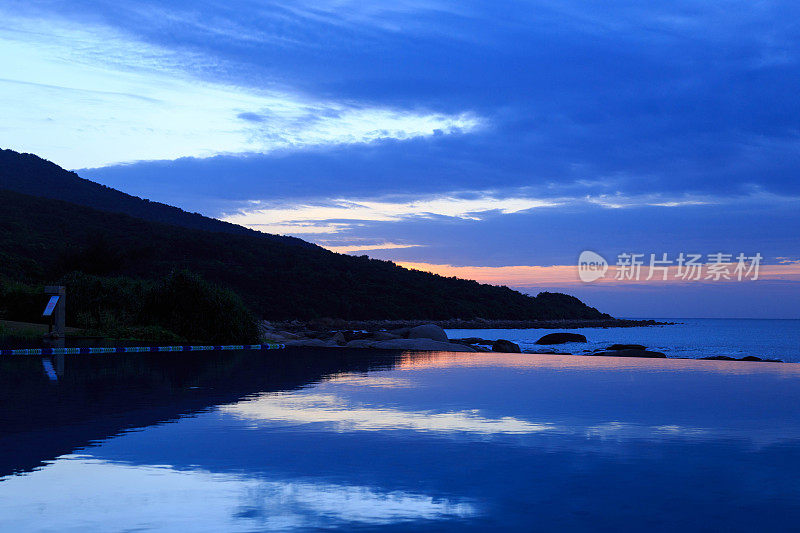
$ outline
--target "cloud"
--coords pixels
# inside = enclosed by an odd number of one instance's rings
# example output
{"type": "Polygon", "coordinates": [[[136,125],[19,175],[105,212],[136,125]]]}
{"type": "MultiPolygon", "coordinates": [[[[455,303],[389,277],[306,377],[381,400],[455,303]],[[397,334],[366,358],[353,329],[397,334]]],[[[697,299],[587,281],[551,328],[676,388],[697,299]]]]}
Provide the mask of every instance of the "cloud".
{"type": "Polygon", "coordinates": [[[238,118],[251,122],[260,123],[265,121],[265,117],[257,113],[249,112],[242,112],[237,115],[238,118]]]}
{"type": "Polygon", "coordinates": [[[417,247],[422,245],[414,244],[403,244],[386,242],[371,244],[346,244],[335,246],[337,245],[326,245],[323,241],[320,245],[331,251],[339,253],[348,253],[369,251],[382,250],[392,250],[417,247]]]}
{"type": "Polygon", "coordinates": [[[535,191],[526,189],[502,191],[462,191],[448,195],[420,195],[415,198],[396,196],[368,199],[337,199],[313,203],[273,202],[248,202],[236,212],[223,216],[224,220],[264,231],[302,235],[328,247],[340,246],[339,250],[369,250],[371,243],[399,243],[404,246],[376,247],[372,250],[392,250],[394,258],[402,261],[436,263],[430,259],[445,246],[457,264],[479,265],[492,256],[492,266],[525,265],[570,264],[581,251],[598,249],[613,256],[624,251],[639,253],[711,253],[722,249],[751,254],[760,251],[768,263],[792,249],[792,229],[800,225],[794,206],[800,202],[800,198],[756,192],[745,196],[723,196],[679,194],[556,196],[523,196],[535,191]],[[759,226],[766,224],[774,228],[770,240],[765,240],[759,226]],[[551,238],[553,231],[561,236],[557,242],[551,238]],[[659,235],[658,245],[653,244],[654,235],[659,235]],[[704,233],[698,235],[697,228],[704,228],[704,233]]]}
{"type": "Polygon", "coordinates": [[[638,142],[621,139],[598,144],[602,131],[585,131],[579,139],[553,126],[548,137],[534,140],[504,128],[511,126],[488,116],[491,127],[473,131],[467,135],[431,135],[406,140],[380,139],[374,142],[316,146],[277,150],[265,155],[221,156],[202,160],[187,158],[79,171],[81,175],[144,196],[214,215],[230,210],[236,201],[258,200],[313,201],[332,198],[373,198],[392,195],[421,196],[471,193],[548,199],[588,197],[598,203],[651,205],[665,203],[717,203],[718,198],[762,196],[763,200],[800,197],[800,182],[791,178],[800,159],[800,149],[789,142],[763,141],[743,148],[738,141],[729,143],[723,134],[716,142],[719,162],[691,152],[703,143],[689,137],[680,142],[661,139],[661,154],[656,156],[638,142]]]}
{"type": "MultiPolygon", "coordinates": [[[[496,285],[508,285],[522,289],[538,288],[544,290],[554,287],[583,287],[587,285],[579,279],[577,265],[528,266],[524,265],[491,267],[481,266],[460,266],[407,262],[397,262],[402,267],[430,272],[448,277],[453,276],[496,285]]],[[[800,282],[800,264],[783,264],[763,265],[758,268],[757,277],[755,272],[742,271],[742,279],[738,279],[736,262],[720,265],[728,277],[715,278],[708,279],[708,265],[704,265],[700,279],[685,279],[675,265],[669,266],[667,271],[653,271],[653,277],[649,280],[649,254],[645,254],[640,279],[627,279],[620,276],[620,268],[614,264],[616,258],[611,257],[608,271],[604,277],[593,282],[597,285],[624,287],[637,284],[656,285],[685,285],[709,283],[752,283],[760,281],[779,281],[800,282]]],[[[672,256],[671,261],[676,262],[676,257],[672,256]]],[[[656,254],[657,261],[662,254],[656,254]]]]}
{"type": "Polygon", "coordinates": [[[248,88],[218,81],[207,81],[193,77],[192,68],[181,68],[184,62],[196,69],[217,67],[197,54],[159,48],[133,39],[127,34],[105,26],[74,27],[57,18],[41,20],[20,17],[4,11],[5,21],[16,29],[0,30],[0,48],[3,52],[3,78],[0,82],[0,102],[6,110],[0,136],[0,144],[19,150],[34,152],[69,168],[108,165],[114,163],[193,156],[207,157],[222,153],[268,152],[279,148],[326,144],[366,143],[385,138],[407,139],[422,136],[468,132],[478,127],[481,120],[471,112],[452,114],[315,99],[285,90],[248,88]]]}
{"type": "Polygon", "coordinates": [[[292,233],[293,225],[298,225],[304,231],[309,228],[325,228],[320,233],[326,233],[330,230],[343,230],[367,221],[394,222],[413,217],[449,217],[461,219],[480,220],[484,213],[511,213],[559,205],[555,202],[532,198],[495,198],[485,195],[472,198],[437,197],[406,201],[378,200],[356,200],[334,199],[320,205],[263,206],[257,201],[252,201],[238,212],[221,216],[222,220],[271,233],[292,233]]]}

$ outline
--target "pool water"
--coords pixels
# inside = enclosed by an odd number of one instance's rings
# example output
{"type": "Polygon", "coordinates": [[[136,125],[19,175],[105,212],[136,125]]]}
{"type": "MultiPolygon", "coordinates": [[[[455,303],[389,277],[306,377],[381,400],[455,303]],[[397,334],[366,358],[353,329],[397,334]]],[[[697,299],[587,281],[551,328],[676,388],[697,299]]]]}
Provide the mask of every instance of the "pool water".
{"type": "Polygon", "coordinates": [[[285,351],[66,357],[54,380],[38,358],[0,360],[0,453],[0,531],[284,531],[330,529],[352,530],[667,531],[786,531],[800,522],[800,365],[686,360],[641,360],[547,355],[385,352],[295,349],[285,351]]]}

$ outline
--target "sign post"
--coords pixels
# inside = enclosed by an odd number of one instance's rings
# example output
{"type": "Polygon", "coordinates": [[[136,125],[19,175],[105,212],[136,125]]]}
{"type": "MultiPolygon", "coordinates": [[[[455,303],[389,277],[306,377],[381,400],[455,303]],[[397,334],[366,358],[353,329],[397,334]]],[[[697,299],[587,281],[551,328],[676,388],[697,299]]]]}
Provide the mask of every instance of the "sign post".
{"type": "Polygon", "coordinates": [[[49,332],[45,337],[46,342],[53,347],[63,348],[65,340],[65,286],[45,286],[45,292],[50,298],[42,316],[50,318],[50,325],[49,332]]]}

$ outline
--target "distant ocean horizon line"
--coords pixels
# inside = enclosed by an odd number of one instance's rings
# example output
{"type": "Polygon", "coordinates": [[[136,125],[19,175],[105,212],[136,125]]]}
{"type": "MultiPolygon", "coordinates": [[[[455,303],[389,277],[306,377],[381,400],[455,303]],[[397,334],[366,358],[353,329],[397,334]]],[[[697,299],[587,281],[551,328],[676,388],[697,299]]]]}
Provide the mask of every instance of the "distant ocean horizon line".
{"type": "MultiPolygon", "coordinates": [[[[664,353],[668,358],[685,358],[698,359],[706,357],[724,356],[738,358],[753,356],[763,359],[778,359],[785,362],[800,363],[800,319],[750,318],[659,318],[650,319],[662,322],[670,322],[674,324],[662,327],[605,327],[601,325],[565,326],[563,330],[583,334],[587,342],[561,344],[557,350],[578,355],[604,350],[612,344],[634,344],[646,346],[650,350],[664,353]]],[[[488,338],[500,336],[519,345],[522,350],[542,351],[542,347],[536,343],[543,335],[542,329],[520,329],[504,330],[461,329],[457,336],[488,338]]]]}
{"type": "Polygon", "coordinates": [[[767,320],[780,321],[789,320],[800,321],[800,317],[703,317],[699,316],[691,317],[684,316],[680,317],[671,317],[659,316],[655,317],[651,316],[647,317],[637,316],[616,316],[617,319],[632,320],[654,320],[659,321],[672,320],[670,321],[679,320],[767,320]]]}

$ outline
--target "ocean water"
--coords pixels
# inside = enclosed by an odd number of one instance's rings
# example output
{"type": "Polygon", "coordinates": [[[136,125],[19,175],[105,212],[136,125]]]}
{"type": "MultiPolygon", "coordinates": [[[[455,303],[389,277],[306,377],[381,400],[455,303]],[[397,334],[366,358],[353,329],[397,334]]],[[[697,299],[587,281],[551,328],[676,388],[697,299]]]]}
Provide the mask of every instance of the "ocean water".
{"type": "Polygon", "coordinates": [[[750,319],[655,319],[661,322],[677,322],[675,325],[647,327],[621,328],[580,328],[557,330],[531,329],[507,330],[480,329],[470,330],[447,330],[448,336],[452,338],[479,337],[492,340],[502,338],[515,342],[524,350],[554,350],[577,354],[603,349],[614,343],[646,345],[649,349],[665,353],[669,357],[697,359],[708,356],[724,355],[739,358],[752,355],[767,359],[778,359],[788,362],[800,362],[800,320],[750,319]],[[535,345],[536,341],[544,335],[555,331],[564,331],[580,333],[586,336],[588,343],[570,343],[552,346],[535,345]]]}
{"type": "Polygon", "coordinates": [[[0,531],[386,531],[788,531],[800,524],[800,364],[661,360],[480,353],[428,353],[293,349],[278,353],[179,353],[65,357],[56,380],[43,371],[40,358],[0,359],[0,531]]]}

